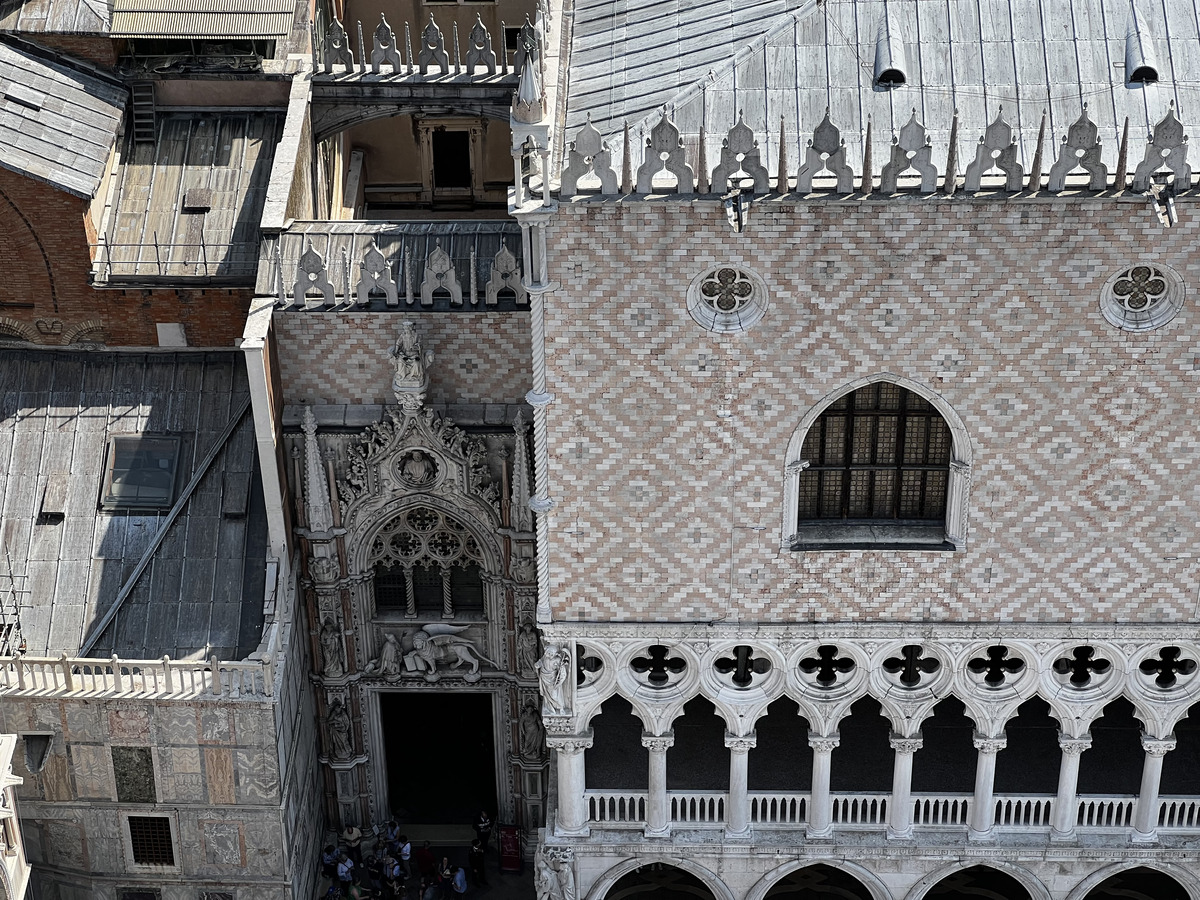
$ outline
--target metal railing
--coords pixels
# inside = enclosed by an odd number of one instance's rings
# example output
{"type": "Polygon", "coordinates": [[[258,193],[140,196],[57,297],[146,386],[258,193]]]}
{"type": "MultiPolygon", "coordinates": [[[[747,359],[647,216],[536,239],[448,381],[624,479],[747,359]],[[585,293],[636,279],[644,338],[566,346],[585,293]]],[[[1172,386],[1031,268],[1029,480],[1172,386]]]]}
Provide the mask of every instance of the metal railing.
{"type": "Polygon", "coordinates": [[[90,245],[93,259],[93,274],[96,281],[102,283],[121,279],[144,278],[253,278],[257,271],[257,246],[256,242],[222,243],[186,243],[170,242],[116,243],[102,240],[90,245]]]}

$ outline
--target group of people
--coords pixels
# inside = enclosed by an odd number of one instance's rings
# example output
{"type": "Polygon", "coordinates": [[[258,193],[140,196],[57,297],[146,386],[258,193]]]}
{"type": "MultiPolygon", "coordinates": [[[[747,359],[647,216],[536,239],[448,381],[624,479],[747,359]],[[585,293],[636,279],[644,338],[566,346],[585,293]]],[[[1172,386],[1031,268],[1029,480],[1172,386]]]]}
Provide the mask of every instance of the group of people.
{"type": "MultiPolygon", "coordinates": [[[[465,868],[451,863],[448,856],[442,856],[439,862],[427,840],[414,850],[412,842],[394,819],[386,824],[373,850],[364,856],[364,834],[358,826],[350,825],[341,833],[339,845],[326,845],[321,857],[321,872],[331,882],[326,895],[327,900],[364,900],[368,898],[399,900],[415,893],[418,900],[463,900],[468,888],[468,877],[465,868]]],[[[476,834],[468,854],[472,880],[476,886],[487,886],[486,861],[493,824],[488,812],[482,811],[473,826],[476,834]]]]}

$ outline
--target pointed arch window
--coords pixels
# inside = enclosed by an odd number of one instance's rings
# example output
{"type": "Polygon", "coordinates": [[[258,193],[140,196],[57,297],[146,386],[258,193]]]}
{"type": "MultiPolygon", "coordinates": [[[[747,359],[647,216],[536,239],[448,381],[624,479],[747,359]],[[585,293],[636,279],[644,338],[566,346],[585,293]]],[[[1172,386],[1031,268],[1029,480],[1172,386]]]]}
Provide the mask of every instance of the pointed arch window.
{"type": "Polygon", "coordinates": [[[481,617],[485,611],[481,549],[464,524],[454,517],[438,509],[421,506],[409,510],[395,517],[381,528],[372,545],[376,610],[398,612],[410,617],[435,618],[481,617]]]}
{"type": "Polygon", "coordinates": [[[823,410],[805,433],[799,460],[790,467],[796,478],[795,531],[791,538],[792,549],[879,547],[955,547],[948,539],[948,518],[954,486],[953,454],[954,444],[951,427],[927,399],[897,384],[881,380],[841,396],[823,410]]]}

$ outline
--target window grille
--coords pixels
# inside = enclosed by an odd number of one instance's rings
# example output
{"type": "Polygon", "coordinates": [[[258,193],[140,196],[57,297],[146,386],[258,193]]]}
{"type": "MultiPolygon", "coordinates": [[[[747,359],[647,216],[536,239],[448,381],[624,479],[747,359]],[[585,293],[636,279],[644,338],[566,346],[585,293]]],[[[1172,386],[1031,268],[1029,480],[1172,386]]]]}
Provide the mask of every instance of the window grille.
{"type": "Polygon", "coordinates": [[[175,862],[170,819],[162,816],[129,816],[128,823],[133,860],[136,865],[174,866],[175,862]]]}

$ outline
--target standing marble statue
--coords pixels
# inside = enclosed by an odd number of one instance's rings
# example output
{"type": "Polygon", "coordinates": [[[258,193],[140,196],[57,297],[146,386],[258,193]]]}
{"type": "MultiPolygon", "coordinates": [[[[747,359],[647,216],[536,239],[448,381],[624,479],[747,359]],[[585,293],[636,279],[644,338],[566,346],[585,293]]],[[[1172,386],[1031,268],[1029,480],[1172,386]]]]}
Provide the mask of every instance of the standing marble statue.
{"type": "Polygon", "coordinates": [[[556,850],[543,847],[538,852],[535,863],[535,888],[538,900],[577,900],[577,891],[569,851],[556,850]]]}
{"type": "Polygon", "coordinates": [[[545,734],[540,715],[534,703],[530,701],[525,704],[520,715],[520,751],[523,758],[531,760],[540,758],[544,746],[545,734]]]}
{"type": "Polygon", "coordinates": [[[340,630],[332,617],[328,616],[324,618],[319,638],[322,661],[322,674],[327,678],[341,678],[345,673],[345,669],[342,636],[340,630]]]}
{"type": "Polygon", "coordinates": [[[335,698],[329,708],[327,723],[331,754],[335,759],[348,759],[353,756],[350,715],[343,702],[340,698],[335,698]]]}
{"type": "Polygon", "coordinates": [[[567,713],[567,680],[570,664],[570,655],[567,649],[552,644],[547,646],[543,655],[536,665],[539,682],[545,706],[551,714],[562,715],[567,713]]]}
{"type": "Polygon", "coordinates": [[[531,675],[536,672],[539,653],[539,639],[532,623],[526,619],[517,635],[516,640],[516,653],[519,674],[526,675],[531,675]]]}

